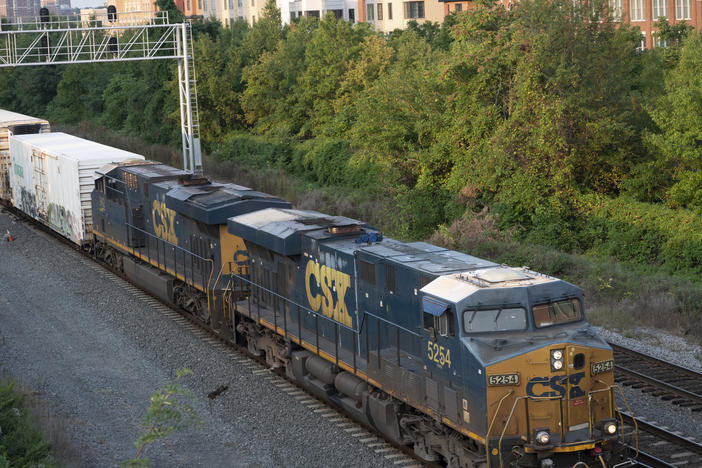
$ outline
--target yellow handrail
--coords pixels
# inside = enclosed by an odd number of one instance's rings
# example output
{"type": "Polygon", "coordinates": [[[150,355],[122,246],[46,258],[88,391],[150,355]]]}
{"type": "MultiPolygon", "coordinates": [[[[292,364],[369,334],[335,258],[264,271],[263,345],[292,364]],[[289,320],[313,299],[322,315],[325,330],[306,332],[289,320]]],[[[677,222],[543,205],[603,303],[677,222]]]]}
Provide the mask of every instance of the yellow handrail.
{"type": "MultiPolygon", "coordinates": [[[[486,446],[487,464],[487,468],[490,468],[490,456],[489,439],[492,428],[499,412],[501,406],[503,402],[506,398],[514,393],[514,389],[511,389],[508,393],[503,396],[499,402],[496,410],[488,430],[486,437],[486,446]]],[[[501,464],[501,458],[500,462],[501,464]]]]}

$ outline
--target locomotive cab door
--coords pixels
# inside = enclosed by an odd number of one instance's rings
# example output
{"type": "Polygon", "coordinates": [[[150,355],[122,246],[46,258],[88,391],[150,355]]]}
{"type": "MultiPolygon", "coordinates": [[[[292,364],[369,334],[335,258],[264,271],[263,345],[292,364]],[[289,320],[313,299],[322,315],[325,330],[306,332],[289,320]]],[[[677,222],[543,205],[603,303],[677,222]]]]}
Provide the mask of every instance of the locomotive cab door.
{"type": "Polygon", "coordinates": [[[456,339],[455,308],[450,304],[425,295],[422,300],[422,341],[425,366],[428,375],[426,379],[426,395],[428,407],[454,420],[458,420],[457,393],[451,387],[451,382],[457,382],[460,357],[459,340],[456,339]]]}

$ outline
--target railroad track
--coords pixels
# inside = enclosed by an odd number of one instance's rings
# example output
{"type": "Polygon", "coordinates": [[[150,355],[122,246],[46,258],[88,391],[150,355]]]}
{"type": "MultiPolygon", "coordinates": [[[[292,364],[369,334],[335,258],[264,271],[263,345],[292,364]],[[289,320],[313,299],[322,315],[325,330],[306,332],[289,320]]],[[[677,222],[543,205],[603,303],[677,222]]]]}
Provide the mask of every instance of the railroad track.
{"type": "Polygon", "coordinates": [[[619,384],[638,389],[676,405],[698,412],[702,411],[702,374],[694,371],[609,342],[614,351],[615,371],[615,379],[619,384]]]}
{"type": "MultiPolygon", "coordinates": [[[[638,429],[638,460],[642,466],[654,468],[702,468],[702,444],[675,432],[671,428],[657,426],[640,418],[634,418],[626,413],[622,413],[625,425],[624,432],[633,432],[635,424],[638,429]]],[[[633,452],[637,449],[635,439],[625,443],[633,452]]]]}

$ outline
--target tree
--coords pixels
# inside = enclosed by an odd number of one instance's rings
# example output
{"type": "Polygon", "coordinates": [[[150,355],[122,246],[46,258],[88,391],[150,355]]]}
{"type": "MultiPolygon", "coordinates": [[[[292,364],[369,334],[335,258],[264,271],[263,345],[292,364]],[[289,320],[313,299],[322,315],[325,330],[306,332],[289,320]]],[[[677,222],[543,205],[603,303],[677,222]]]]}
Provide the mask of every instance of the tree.
{"type": "Polygon", "coordinates": [[[514,5],[511,11],[488,4],[479,5],[459,16],[454,30],[456,37],[447,73],[457,84],[451,111],[454,124],[444,128],[463,151],[454,153],[457,157],[451,176],[451,186],[455,192],[471,186],[480,197],[499,201],[503,206],[503,222],[531,226],[536,209],[547,209],[566,223],[576,213],[580,194],[591,192],[615,195],[640,154],[644,154],[636,115],[642,109],[634,97],[632,76],[639,59],[635,52],[637,33],[609,18],[604,8],[593,10],[567,1],[527,0],[514,5]]]}
{"type": "Polygon", "coordinates": [[[256,21],[244,38],[241,46],[244,65],[257,62],[264,53],[273,51],[277,46],[282,37],[282,31],[281,12],[278,8],[275,0],[267,0],[261,18],[256,21]]]}
{"type": "Polygon", "coordinates": [[[244,69],[243,78],[246,87],[243,93],[242,104],[247,121],[259,133],[273,133],[282,132],[292,135],[296,135],[307,119],[307,113],[299,98],[301,93],[299,80],[305,70],[305,55],[312,36],[319,24],[315,18],[305,17],[291,26],[286,37],[275,50],[263,54],[259,62],[250,65],[244,69]]]}
{"type": "Polygon", "coordinates": [[[683,207],[687,206],[702,207],[702,37],[697,34],[690,34],[682,43],[679,62],[667,75],[665,81],[665,93],[649,110],[654,121],[660,129],[659,133],[650,132],[646,134],[646,141],[649,146],[659,157],[656,169],[669,177],[670,183],[667,193],[668,203],[674,207],[683,207]]]}

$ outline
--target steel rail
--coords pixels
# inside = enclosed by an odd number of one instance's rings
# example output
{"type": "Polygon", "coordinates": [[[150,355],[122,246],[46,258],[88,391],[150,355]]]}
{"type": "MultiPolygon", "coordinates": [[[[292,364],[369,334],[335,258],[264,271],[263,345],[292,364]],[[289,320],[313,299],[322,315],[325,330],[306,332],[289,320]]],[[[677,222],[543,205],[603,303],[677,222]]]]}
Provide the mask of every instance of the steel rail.
{"type": "Polygon", "coordinates": [[[643,387],[642,391],[649,393],[682,407],[686,407],[694,411],[702,411],[702,374],[688,368],[656,358],[652,356],[629,349],[609,342],[614,351],[615,363],[615,378],[620,384],[637,388],[643,387]],[[633,367],[630,363],[636,363],[633,367]]]}
{"type": "MultiPolygon", "coordinates": [[[[650,435],[657,439],[665,441],[677,451],[679,455],[690,453],[684,457],[689,458],[694,457],[694,460],[702,460],[702,444],[681,435],[676,434],[665,428],[660,427],[639,418],[635,418],[626,412],[621,412],[622,416],[625,423],[634,426],[634,418],[639,431],[639,439],[641,439],[642,433],[650,435]]],[[[640,441],[639,448],[638,461],[654,468],[678,468],[682,465],[675,463],[685,462],[685,466],[696,466],[690,464],[682,456],[680,460],[666,460],[660,455],[655,455],[646,451],[641,450],[642,445],[640,441]]],[[[623,444],[633,450],[635,449],[627,444],[623,444]]]]}

